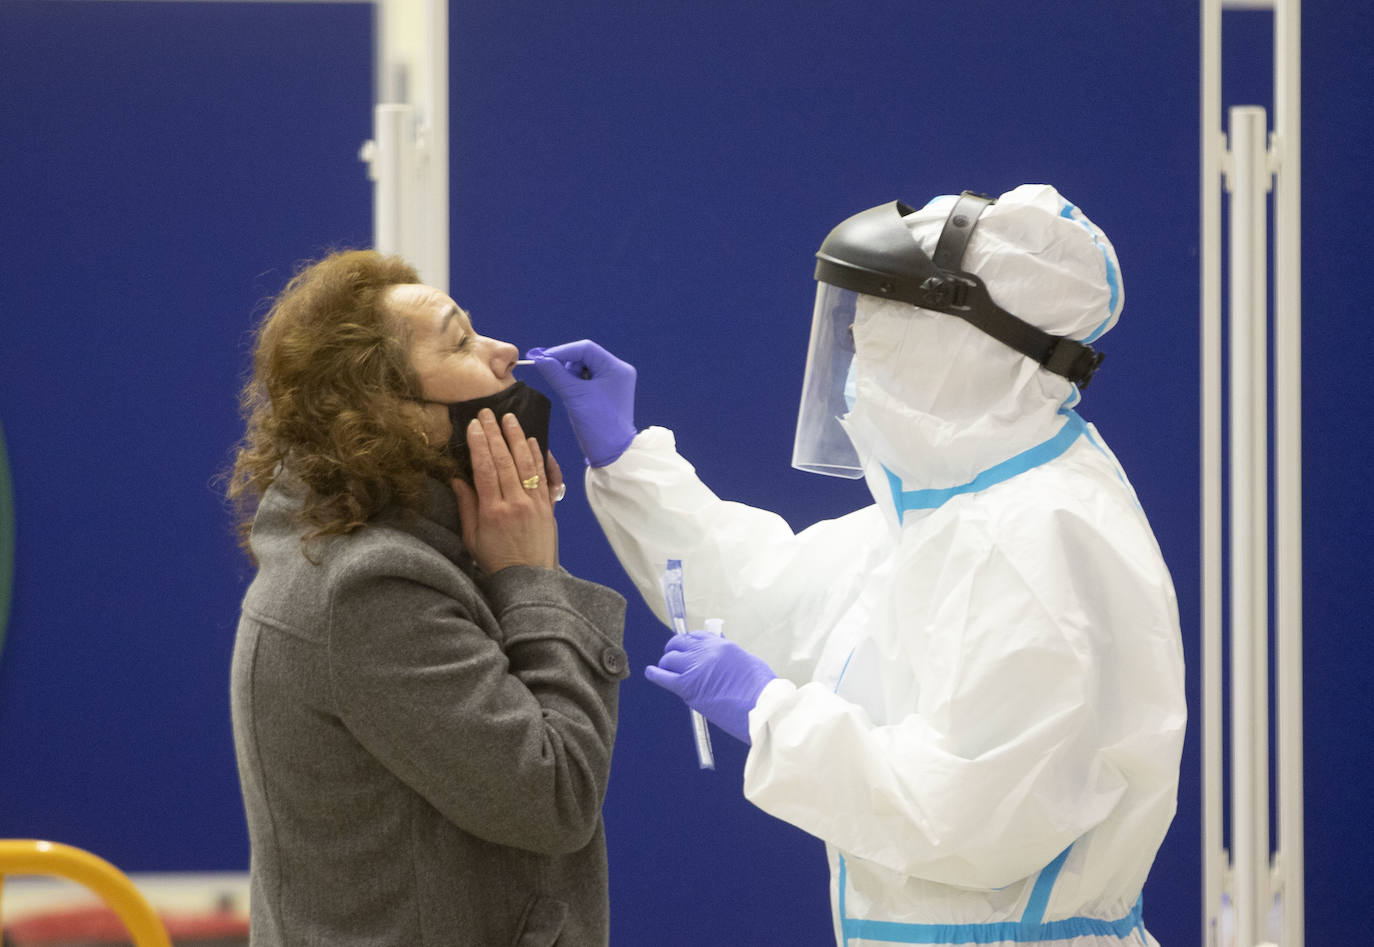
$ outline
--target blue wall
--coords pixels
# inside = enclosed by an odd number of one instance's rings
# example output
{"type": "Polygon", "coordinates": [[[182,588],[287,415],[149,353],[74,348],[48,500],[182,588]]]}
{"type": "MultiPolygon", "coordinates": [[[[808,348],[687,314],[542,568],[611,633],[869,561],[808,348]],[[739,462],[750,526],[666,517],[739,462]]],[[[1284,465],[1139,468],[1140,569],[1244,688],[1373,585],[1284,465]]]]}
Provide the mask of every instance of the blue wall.
{"type": "MultiPolygon", "coordinates": [[[[540,4],[511,0],[452,6],[452,291],[484,330],[525,347],[592,335],[640,368],[638,422],[673,427],[684,453],[720,495],[777,510],[797,527],[866,502],[863,485],[804,475],[787,467],[812,296],[811,255],[828,229],[851,212],[898,197],[911,201],[967,187],[995,193],[1027,180],[1053,182],[1111,235],[1125,270],[1126,314],[1101,345],[1109,357],[1082,404],[1128,469],[1176,577],[1189,666],[1197,671],[1197,12],[1194,3],[837,2],[540,4]]],[[[370,14],[365,6],[6,1],[0,9],[0,414],[12,464],[17,535],[14,603],[0,664],[0,835],[49,837],[94,849],[128,870],[239,869],[248,863],[225,702],[237,601],[249,577],[214,482],[239,431],[234,400],[254,319],[300,259],[370,239],[370,194],[356,148],[370,134],[370,14]]],[[[1308,7],[1305,29],[1305,349],[1309,944],[1357,943],[1364,931],[1341,897],[1346,877],[1374,866],[1360,805],[1374,787],[1350,736],[1374,732],[1362,667],[1374,597],[1363,573],[1369,546],[1367,363],[1374,331],[1362,312],[1374,288],[1361,213],[1374,197],[1369,179],[1371,58],[1348,40],[1374,31],[1370,10],[1308,7]]],[[[822,845],[740,799],[741,749],[718,737],[719,772],[696,771],[682,707],[635,674],[623,688],[621,733],[607,812],[612,868],[613,944],[829,944],[822,845]]],[[[1178,816],[1146,891],[1147,921],[1165,946],[1199,940],[1197,727],[1190,730],[1178,816]]],[[[1268,102],[1268,31],[1261,13],[1228,13],[1228,102],[1268,102]]],[[[577,574],[627,587],[577,488],[559,510],[564,563],[577,574]]],[[[663,632],[635,599],[626,636],[636,670],[656,657],[663,632]]],[[[561,427],[553,448],[572,467],[577,448],[561,427]]]]}

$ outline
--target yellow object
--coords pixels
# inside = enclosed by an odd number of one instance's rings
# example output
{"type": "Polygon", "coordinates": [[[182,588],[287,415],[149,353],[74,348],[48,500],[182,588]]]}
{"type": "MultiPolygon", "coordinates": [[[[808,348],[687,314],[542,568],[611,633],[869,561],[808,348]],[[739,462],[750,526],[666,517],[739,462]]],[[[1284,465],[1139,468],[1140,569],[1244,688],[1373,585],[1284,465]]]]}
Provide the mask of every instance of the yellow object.
{"type": "Polygon", "coordinates": [[[118,916],[132,936],[135,947],[171,947],[171,942],[161,921],[147,901],[129,878],[113,865],[93,854],[68,845],[38,840],[0,839],[0,886],[7,875],[40,875],[61,877],[81,885],[97,894],[118,916]]]}

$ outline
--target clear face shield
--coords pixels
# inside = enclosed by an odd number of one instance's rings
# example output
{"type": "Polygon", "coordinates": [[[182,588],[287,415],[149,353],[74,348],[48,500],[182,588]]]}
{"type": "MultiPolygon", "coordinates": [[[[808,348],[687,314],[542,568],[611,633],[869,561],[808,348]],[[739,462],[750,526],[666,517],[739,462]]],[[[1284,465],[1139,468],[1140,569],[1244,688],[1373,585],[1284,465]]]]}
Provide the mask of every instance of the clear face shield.
{"type": "Polygon", "coordinates": [[[859,293],[819,281],[795,438],[792,466],[804,471],[853,479],[863,477],[862,464],[851,442],[839,419],[848,413],[854,397],[852,374],[854,345],[852,329],[859,293]]]}

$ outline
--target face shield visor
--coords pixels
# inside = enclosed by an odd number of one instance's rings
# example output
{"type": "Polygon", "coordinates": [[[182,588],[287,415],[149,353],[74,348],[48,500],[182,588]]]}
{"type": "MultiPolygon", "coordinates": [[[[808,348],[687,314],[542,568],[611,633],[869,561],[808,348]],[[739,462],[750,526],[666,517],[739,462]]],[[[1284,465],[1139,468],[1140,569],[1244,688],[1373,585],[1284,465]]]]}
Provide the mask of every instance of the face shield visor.
{"type": "Polygon", "coordinates": [[[905,223],[916,211],[897,200],[849,217],[829,233],[816,255],[818,288],[792,462],[800,470],[855,479],[862,476],[861,462],[839,419],[848,413],[845,391],[854,355],[852,327],[859,294],[903,302],[916,307],[957,317],[1080,387],[1086,387],[1102,357],[1089,346],[1070,338],[1052,335],[999,307],[980,278],[961,269],[964,252],[977,220],[992,200],[966,191],[954,203],[939,236],[933,255],[926,255],[905,223]]]}
{"type": "Polygon", "coordinates": [[[854,344],[852,330],[858,299],[856,292],[823,282],[818,283],[792,460],[792,467],[809,472],[855,479],[863,475],[861,462],[840,421],[852,405],[854,344]]]}

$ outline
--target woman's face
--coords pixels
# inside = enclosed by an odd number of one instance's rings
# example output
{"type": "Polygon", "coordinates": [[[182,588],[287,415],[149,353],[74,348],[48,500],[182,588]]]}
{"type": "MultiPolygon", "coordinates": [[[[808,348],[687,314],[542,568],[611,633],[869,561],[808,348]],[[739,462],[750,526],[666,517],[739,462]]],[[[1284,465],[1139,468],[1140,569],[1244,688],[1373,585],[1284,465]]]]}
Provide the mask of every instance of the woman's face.
{"type": "Polygon", "coordinates": [[[474,331],[468,315],[450,297],[431,287],[420,284],[402,284],[388,289],[385,303],[392,314],[406,325],[410,336],[410,359],[419,378],[423,398],[435,402],[451,403],[491,395],[508,387],[515,381],[510,371],[519,355],[514,345],[482,336],[474,331]]]}
{"type": "Polygon", "coordinates": [[[400,284],[387,289],[385,301],[390,313],[407,327],[410,338],[409,355],[420,382],[422,399],[439,403],[424,405],[424,430],[432,443],[446,443],[450,433],[446,404],[494,394],[514,384],[512,370],[519,353],[514,345],[483,336],[474,331],[469,316],[450,297],[436,289],[423,284],[400,284]]]}

